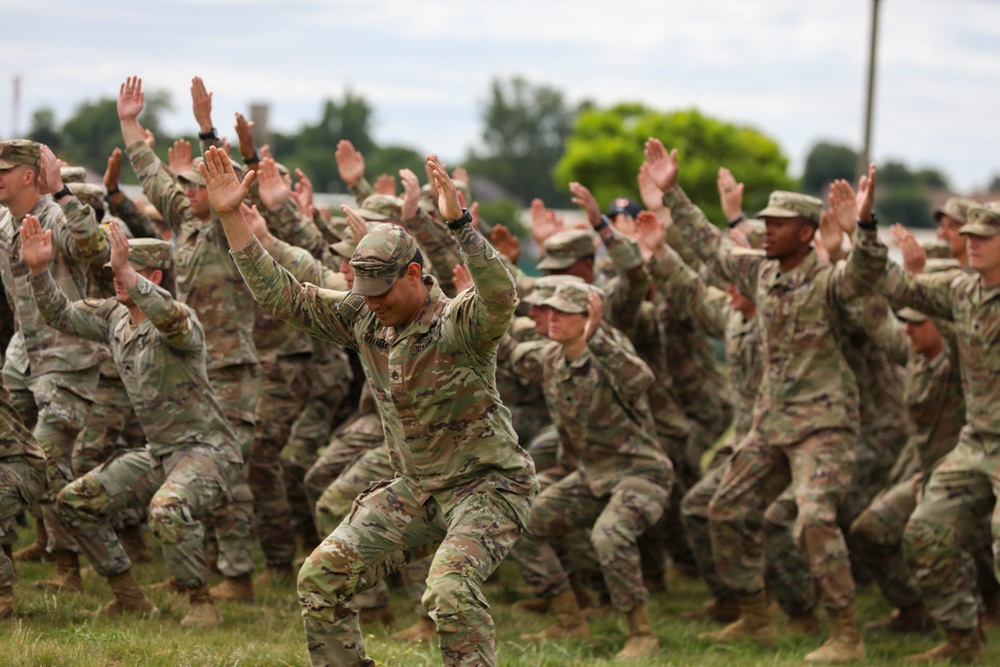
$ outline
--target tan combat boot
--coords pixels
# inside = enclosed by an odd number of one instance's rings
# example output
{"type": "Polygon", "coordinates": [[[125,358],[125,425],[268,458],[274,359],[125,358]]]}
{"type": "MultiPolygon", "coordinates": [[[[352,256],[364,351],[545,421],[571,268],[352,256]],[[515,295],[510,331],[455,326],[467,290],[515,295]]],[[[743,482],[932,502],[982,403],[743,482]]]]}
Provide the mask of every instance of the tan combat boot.
{"type": "Polygon", "coordinates": [[[16,611],[16,602],[12,586],[9,585],[0,587],[0,620],[14,618],[16,611]]]}
{"type": "Polygon", "coordinates": [[[166,580],[148,586],[148,589],[152,592],[159,592],[181,594],[187,594],[188,589],[172,576],[166,580]]]}
{"type": "Polygon", "coordinates": [[[513,605],[513,608],[538,614],[544,614],[549,612],[550,608],[549,600],[546,598],[530,598],[516,601],[513,605]]]}
{"type": "Polygon", "coordinates": [[[13,553],[12,558],[15,561],[28,562],[37,562],[48,559],[47,549],[48,537],[46,528],[43,521],[40,519],[36,521],[36,541],[32,544],[13,553]]]}
{"type": "Polygon", "coordinates": [[[740,612],[739,602],[735,599],[723,599],[713,598],[705,603],[701,608],[694,610],[682,613],[680,617],[690,620],[707,620],[719,623],[731,623],[735,621],[739,618],[740,612]]]}
{"type": "Polygon", "coordinates": [[[629,660],[652,656],[659,652],[660,646],[658,639],[653,632],[649,619],[647,602],[643,602],[627,614],[627,619],[629,631],[629,636],[622,650],[616,654],[616,660],[629,660]]]}
{"type": "Polygon", "coordinates": [[[254,587],[280,586],[285,587],[296,584],[297,578],[297,574],[290,563],[284,563],[286,564],[266,565],[264,570],[254,579],[253,584],[254,587]]]}
{"type": "Polygon", "coordinates": [[[83,590],[78,553],[66,550],[52,552],[51,557],[57,567],[55,575],[52,579],[35,583],[37,588],[60,592],[72,591],[79,592],[83,590]]]}
{"type": "Polygon", "coordinates": [[[122,573],[108,577],[108,582],[116,599],[101,609],[98,614],[108,616],[118,616],[128,612],[152,617],[159,613],[157,609],[145,596],[140,589],[130,569],[122,573]]]}
{"type": "Polygon", "coordinates": [[[983,662],[984,656],[981,636],[978,628],[966,630],[947,630],[946,635],[946,642],[924,653],[907,656],[906,661],[910,663],[920,663],[944,661],[949,661],[960,664],[971,664],[983,662]]]}
{"type": "Polygon", "coordinates": [[[590,638],[590,631],[587,619],[579,607],[576,596],[572,590],[567,590],[551,599],[550,606],[557,619],[555,624],[544,630],[536,633],[526,633],[519,636],[523,641],[536,641],[563,638],[590,638]]]}
{"type": "Polygon", "coordinates": [[[769,646],[773,645],[776,639],[777,633],[772,616],[768,597],[766,591],[762,591],[756,594],[741,597],[739,602],[740,612],[740,618],[734,622],[716,631],[700,634],[699,638],[712,640],[716,642],[726,644],[744,641],[750,641],[769,646]]]}
{"type": "Polygon", "coordinates": [[[119,539],[121,544],[132,563],[150,562],[152,559],[152,554],[141,525],[131,525],[123,528],[119,539]]]}
{"type": "Polygon", "coordinates": [[[934,631],[935,623],[929,615],[922,601],[917,604],[895,610],[886,618],[865,625],[865,631],[877,631],[895,633],[913,633],[922,634],[934,631]]]}
{"type": "Polygon", "coordinates": [[[395,618],[392,609],[388,606],[376,607],[363,608],[359,610],[359,619],[362,627],[370,627],[376,624],[381,624],[384,628],[389,628],[393,625],[395,618]]]}
{"type": "Polygon", "coordinates": [[[785,628],[787,631],[813,636],[821,634],[821,625],[813,609],[808,611],[790,616],[785,628]]]}
{"type": "Polygon", "coordinates": [[[253,582],[250,574],[246,573],[235,577],[226,577],[223,582],[216,586],[211,588],[211,595],[215,600],[232,601],[239,602],[245,604],[253,604],[255,601],[253,582]]]}
{"type": "Polygon", "coordinates": [[[180,622],[181,627],[188,628],[196,627],[201,628],[210,628],[221,624],[222,620],[207,584],[203,584],[199,587],[188,589],[189,601],[189,609],[186,615],[180,622]]]}
{"type": "Polygon", "coordinates": [[[806,663],[834,664],[841,664],[863,660],[865,653],[865,648],[856,623],[852,605],[842,610],[828,612],[830,624],[830,635],[826,642],[817,649],[806,655],[804,659],[806,663]]]}
{"type": "Polygon", "coordinates": [[[436,638],[437,634],[435,625],[433,621],[426,617],[421,617],[418,621],[409,627],[390,635],[392,640],[416,644],[423,643],[428,643],[436,638]]]}

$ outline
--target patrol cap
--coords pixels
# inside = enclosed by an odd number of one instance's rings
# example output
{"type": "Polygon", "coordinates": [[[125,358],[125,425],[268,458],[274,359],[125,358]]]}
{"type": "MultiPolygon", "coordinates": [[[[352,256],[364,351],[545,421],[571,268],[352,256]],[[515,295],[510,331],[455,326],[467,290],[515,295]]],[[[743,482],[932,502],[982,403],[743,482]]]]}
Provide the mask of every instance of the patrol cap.
{"type": "Polygon", "coordinates": [[[920,323],[930,319],[927,315],[913,308],[906,307],[901,309],[896,313],[897,318],[905,322],[920,323]]]}
{"type": "MultiPolygon", "coordinates": [[[[147,238],[129,239],[129,263],[141,269],[169,269],[173,267],[172,248],[169,242],[161,239],[147,238]]],[[[110,262],[103,266],[110,268],[110,262]]]]}
{"type": "Polygon", "coordinates": [[[635,219],[642,210],[641,206],[636,202],[628,198],[617,198],[612,202],[607,211],[606,214],[610,219],[620,214],[625,214],[635,219]]]}
{"type": "Polygon", "coordinates": [[[550,275],[538,277],[534,281],[533,290],[521,300],[532,306],[539,306],[554,294],[559,285],[569,282],[584,282],[580,277],[568,275],[550,275]]]}
{"type": "Polygon", "coordinates": [[[588,314],[589,298],[591,294],[598,294],[603,300],[604,296],[603,290],[595,286],[582,281],[567,281],[557,287],[553,295],[544,301],[542,305],[547,306],[564,313],[575,314],[588,314]]]}
{"type": "Polygon", "coordinates": [[[104,197],[108,193],[103,185],[80,182],[68,182],[66,185],[77,199],[83,203],[97,209],[105,209],[104,197]]]}
{"type": "Polygon", "coordinates": [[[40,144],[31,140],[21,139],[0,142],[0,170],[8,170],[21,165],[27,166],[37,170],[40,166],[40,144]]]}
{"type": "MultiPolygon", "coordinates": [[[[341,240],[329,246],[331,250],[341,257],[351,259],[357,246],[357,242],[353,237],[353,233],[350,227],[346,223],[342,231],[342,236],[341,240]]],[[[370,229],[373,227],[373,223],[368,223],[366,228],[370,229]]]]}
{"type": "Polygon", "coordinates": [[[378,296],[387,292],[392,286],[403,270],[413,259],[417,250],[415,240],[399,226],[389,223],[379,223],[371,226],[369,231],[357,245],[350,260],[355,276],[352,292],[364,296],[378,296]]]}
{"type": "Polygon", "coordinates": [[[773,191],[769,198],[768,206],[757,214],[756,218],[791,218],[802,217],[808,219],[812,224],[819,226],[822,208],[822,201],[815,197],[799,193],[784,191],[773,191]]]}
{"type": "Polygon", "coordinates": [[[367,197],[364,201],[360,210],[358,210],[358,214],[366,220],[372,221],[401,220],[402,212],[402,200],[396,196],[379,194],[374,194],[367,197]]]}
{"type": "Polygon", "coordinates": [[[1000,234],[1000,208],[988,205],[977,205],[968,209],[967,214],[967,221],[959,230],[959,234],[969,234],[979,236],[990,237],[1000,234]]]}
{"type": "Polygon", "coordinates": [[[543,245],[546,255],[537,265],[540,270],[558,270],[565,269],[573,265],[578,260],[595,256],[595,236],[591,231],[578,229],[559,231],[546,239],[543,245]]]}
{"type": "Polygon", "coordinates": [[[196,185],[205,187],[207,186],[206,182],[199,169],[199,164],[204,161],[202,157],[198,157],[193,160],[192,165],[192,169],[177,174],[177,179],[183,183],[191,183],[196,185]]]}
{"type": "Polygon", "coordinates": [[[60,166],[60,172],[61,178],[64,184],[83,183],[86,181],[86,170],[84,167],[76,166],[60,166]]]}
{"type": "Polygon", "coordinates": [[[969,209],[979,205],[975,200],[962,197],[955,196],[949,198],[942,206],[935,208],[933,216],[936,221],[940,221],[941,217],[945,215],[963,224],[967,222],[967,217],[969,209]]]}
{"type": "Polygon", "coordinates": [[[924,244],[924,248],[927,259],[948,259],[952,258],[951,245],[947,242],[935,239],[924,244]]]}

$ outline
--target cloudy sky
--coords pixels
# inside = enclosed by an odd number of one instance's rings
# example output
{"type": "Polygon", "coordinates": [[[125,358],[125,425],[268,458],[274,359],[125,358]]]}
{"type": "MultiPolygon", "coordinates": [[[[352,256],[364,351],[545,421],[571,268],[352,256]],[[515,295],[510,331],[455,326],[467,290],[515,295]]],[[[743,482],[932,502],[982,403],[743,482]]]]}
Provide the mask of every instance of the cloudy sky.
{"type": "MultiPolygon", "coordinates": [[[[270,102],[273,127],[288,131],[319,118],[322,99],[340,97],[348,86],[375,106],[375,139],[439,153],[455,163],[481,136],[480,110],[492,77],[520,76],[561,89],[572,102],[588,99],[604,104],[635,100],[663,110],[695,106],[710,114],[755,127],[778,140],[798,174],[809,147],[820,138],[860,145],[871,0],[613,0],[468,0],[461,2],[390,0],[220,0],[80,3],[67,0],[1,1],[6,56],[0,66],[0,137],[27,130],[32,110],[48,106],[64,121],[81,101],[117,94],[119,84],[129,73],[141,75],[147,88],[171,91],[175,109],[164,119],[171,132],[194,132],[188,93],[191,76],[201,75],[214,93],[215,125],[230,136],[232,113],[260,101],[270,102]],[[23,80],[20,117],[12,113],[12,80],[23,80]]],[[[881,0],[873,156],[878,160],[897,157],[916,167],[933,166],[945,171],[959,191],[982,187],[1000,168],[997,126],[1000,113],[1000,0],[881,0]]]]}

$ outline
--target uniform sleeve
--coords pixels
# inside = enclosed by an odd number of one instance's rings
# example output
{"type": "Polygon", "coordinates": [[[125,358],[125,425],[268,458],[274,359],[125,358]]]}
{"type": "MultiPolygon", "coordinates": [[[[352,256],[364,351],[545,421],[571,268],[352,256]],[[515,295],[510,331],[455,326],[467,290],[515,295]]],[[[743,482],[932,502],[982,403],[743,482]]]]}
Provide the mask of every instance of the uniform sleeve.
{"type": "Polygon", "coordinates": [[[494,351],[510,325],[519,302],[513,277],[504,264],[500,255],[471,225],[465,225],[456,235],[474,284],[473,288],[458,295],[454,301],[450,316],[467,342],[483,350],[494,351]]]}
{"type": "Polygon", "coordinates": [[[172,228],[175,234],[179,234],[184,217],[190,206],[190,201],[171,173],[144,141],[137,141],[126,148],[126,153],[143,188],[144,194],[163,216],[168,225],[172,228]]]}
{"type": "Polygon", "coordinates": [[[671,307],[678,309],[680,317],[696,320],[708,334],[717,338],[723,339],[732,310],[727,301],[709,297],[710,287],[706,285],[700,276],[682,261],[678,254],[668,247],[664,256],[650,260],[649,268],[655,282],[666,296],[671,307]]]}
{"type": "Polygon", "coordinates": [[[631,334],[636,328],[640,308],[648,293],[651,279],[636,241],[626,236],[609,226],[609,234],[601,237],[616,269],[619,280],[615,284],[612,294],[608,295],[612,305],[611,312],[612,324],[627,334],[631,334]]]}
{"type": "Polygon", "coordinates": [[[303,216],[293,197],[288,197],[282,207],[275,211],[266,211],[261,205],[260,209],[263,213],[269,227],[278,238],[286,242],[304,249],[316,257],[320,256],[327,246],[323,235],[312,219],[303,216]]]}
{"type": "Polygon", "coordinates": [[[272,244],[268,252],[279,264],[287,270],[301,283],[310,283],[321,286],[326,289],[341,291],[347,291],[347,282],[344,274],[330,269],[305,249],[276,239],[272,244]]]}
{"type": "Polygon", "coordinates": [[[630,406],[647,391],[654,381],[654,374],[647,364],[637,355],[623,335],[613,336],[602,325],[593,335],[588,342],[588,349],[613,387],[623,404],[630,406]]]}
{"type": "Polygon", "coordinates": [[[439,283],[443,291],[450,296],[456,294],[453,279],[453,269],[463,262],[463,256],[458,244],[444,223],[432,217],[418,207],[417,215],[413,218],[402,221],[402,225],[414,238],[433,266],[439,283]]]}
{"type": "Polygon", "coordinates": [[[61,222],[53,221],[49,228],[53,233],[53,244],[60,248],[64,255],[79,263],[87,263],[106,262],[109,256],[109,246],[106,236],[97,221],[93,209],[88,205],[82,203],[74,195],[63,205],[55,204],[51,210],[57,214],[61,210],[63,218],[61,222]]]}
{"type": "Polygon", "coordinates": [[[171,296],[169,292],[140,275],[136,284],[127,291],[143,313],[160,332],[170,346],[178,350],[191,351],[203,349],[205,340],[199,330],[193,326],[189,310],[171,296]]]}
{"type": "Polygon", "coordinates": [[[52,278],[47,270],[42,275],[30,277],[30,281],[38,309],[47,324],[61,332],[89,340],[105,343],[110,341],[110,329],[108,317],[116,305],[113,300],[104,300],[90,299],[71,303],[59,286],[52,278]]]}
{"type": "Polygon", "coordinates": [[[136,238],[159,238],[159,234],[149,217],[139,210],[132,199],[124,195],[121,202],[117,204],[111,202],[109,197],[109,210],[111,214],[119,218],[128,228],[136,238]]]}

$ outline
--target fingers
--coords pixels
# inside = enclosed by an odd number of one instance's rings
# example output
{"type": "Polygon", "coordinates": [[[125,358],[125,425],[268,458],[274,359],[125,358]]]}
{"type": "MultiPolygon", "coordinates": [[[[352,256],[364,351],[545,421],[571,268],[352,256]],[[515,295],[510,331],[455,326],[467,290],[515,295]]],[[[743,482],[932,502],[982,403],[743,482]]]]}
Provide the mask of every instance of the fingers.
{"type": "Polygon", "coordinates": [[[367,232],[367,225],[365,221],[354,209],[347,205],[342,205],[341,210],[345,216],[352,233],[353,239],[356,245],[367,232]]]}

